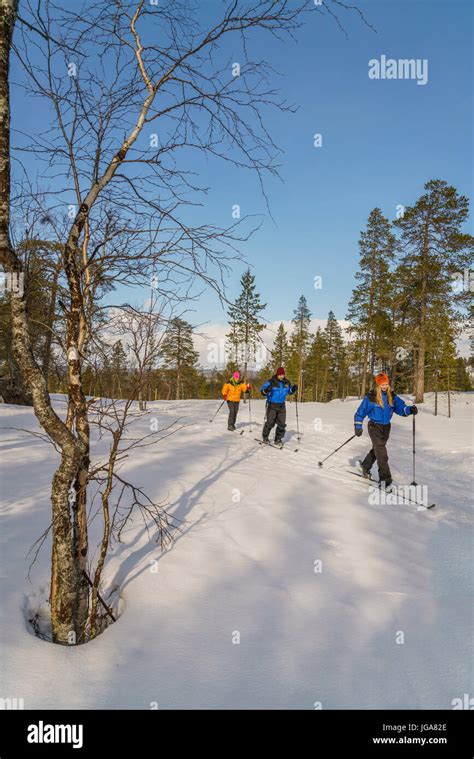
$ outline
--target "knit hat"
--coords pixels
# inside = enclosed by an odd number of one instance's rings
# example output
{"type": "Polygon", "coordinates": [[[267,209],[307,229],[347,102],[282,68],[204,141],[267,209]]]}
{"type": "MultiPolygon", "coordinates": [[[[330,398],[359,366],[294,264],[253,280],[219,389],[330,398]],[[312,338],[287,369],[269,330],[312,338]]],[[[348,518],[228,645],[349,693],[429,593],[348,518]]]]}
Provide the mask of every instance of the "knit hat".
{"type": "Polygon", "coordinates": [[[285,375],[285,371],[283,367],[279,367],[276,371],[276,376],[283,375],[285,375]]]}
{"type": "Polygon", "coordinates": [[[233,378],[235,379],[239,379],[240,377],[240,373],[239,371],[235,371],[233,374],[233,378]]]}
{"type": "Polygon", "coordinates": [[[389,379],[387,374],[385,373],[379,373],[379,374],[375,376],[375,381],[377,385],[389,384],[389,379]]]}

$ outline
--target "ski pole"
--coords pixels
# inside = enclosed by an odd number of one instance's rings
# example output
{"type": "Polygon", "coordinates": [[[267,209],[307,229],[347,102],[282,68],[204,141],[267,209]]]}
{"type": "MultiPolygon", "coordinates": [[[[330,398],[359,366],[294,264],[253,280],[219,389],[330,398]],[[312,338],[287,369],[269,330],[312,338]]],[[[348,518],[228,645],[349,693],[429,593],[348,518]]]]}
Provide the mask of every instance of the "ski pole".
{"type": "Polygon", "coordinates": [[[252,432],[252,425],[251,406],[251,400],[250,391],[249,394],[248,398],[249,404],[249,425],[250,427],[249,432],[252,432]]]}
{"type": "Polygon", "coordinates": [[[226,401],[225,402],[225,398],[220,405],[216,412],[213,416],[213,417],[208,421],[212,423],[215,418],[226,401]]]}
{"type": "Polygon", "coordinates": [[[295,397],[296,408],[296,412],[297,432],[297,437],[298,443],[300,440],[299,419],[298,408],[298,401],[297,397],[295,397]]]}
{"type": "Polygon", "coordinates": [[[412,431],[413,455],[413,480],[411,484],[412,485],[417,485],[416,481],[415,480],[415,415],[413,415],[412,418],[413,422],[412,431]]]}
{"type": "Polygon", "coordinates": [[[318,462],[318,466],[321,467],[326,460],[333,455],[349,442],[355,437],[355,434],[354,434],[340,446],[337,448],[324,459],[323,460],[318,462]]]}
{"type": "Polygon", "coordinates": [[[264,420],[263,424],[263,428],[264,428],[267,421],[268,410],[269,404],[268,399],[266,399],[265,408],[264,420]]]}

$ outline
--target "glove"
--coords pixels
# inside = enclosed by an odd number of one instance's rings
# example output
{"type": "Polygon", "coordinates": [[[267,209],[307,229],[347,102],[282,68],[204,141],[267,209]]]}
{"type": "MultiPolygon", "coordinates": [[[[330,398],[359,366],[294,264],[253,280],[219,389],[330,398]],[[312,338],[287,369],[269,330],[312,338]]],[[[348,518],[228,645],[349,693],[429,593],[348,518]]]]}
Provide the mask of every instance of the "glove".
{"type": "Polygon", "coordinates": [[[410,405],[410,414],[416,415],[418,412],[417,406],[416,405],[412,405],[411,407],[410,405]]]}
{"type": "Polygon", "coordinates": [[[354,431],[356,436],[359,437],[362,435],[363,430],[361,426],[354,426],[354,431]]]}
{"type": "Polygon", "coordinates": [[[226,402],[227,399],[227,395],[224,395],[223,397],[226,402]]]}
{"type": "Polygon", "coordinates": [[[298,385],[294,384],[295,385],[292,385],[291,389],[292,393],[296,393],[298,389],[298,385]]]}
{"type": "Polygon", "coordinates": [[[263,389],[262,388],[261,393],[263,396],[267,396],[269,393],[269,389],[263,389]]]}
{"type": "Polygon", "coordinates": [[[250,384],[248,384],[247,387],[246,392],[248,392],[252,389],[252,385],[250,384]]]}

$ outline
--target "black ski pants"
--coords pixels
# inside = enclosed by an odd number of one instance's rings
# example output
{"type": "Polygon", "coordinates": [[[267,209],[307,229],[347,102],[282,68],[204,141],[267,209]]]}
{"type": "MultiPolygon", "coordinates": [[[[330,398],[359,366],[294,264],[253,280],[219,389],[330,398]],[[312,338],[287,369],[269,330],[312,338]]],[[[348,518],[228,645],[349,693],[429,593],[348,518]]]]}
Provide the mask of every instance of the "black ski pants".
{"type": "Polygon", "coordinates": [[[262,438],[267,440],[272,429],[276,423],[275,442],[277,443],[281,441],[285,433],[286,425],[286,408],[285,403],[279,404],[269,403],[271,404],[267,404],[267,413],[265,422],[262,433],[262,438]]]}
{"type": "Polygon", "coordinates": [[[228,422],[228,428],[231,428],[235,426],[237,416],[239,408],[239,401],[226,401],[229,409],[228,422]]]}
{"type": "Polygon", "coordinates": [[[390,434],[391,424],[378,424],[372,421],[368,421],[368,432],[372,442],[372,448],[363,460],[362,467],[369,472],[376,460],[378,465],[379,480],[387,481],[391,482],[392,478],[388,462],[388,455],[386,445],[390,434]]]}

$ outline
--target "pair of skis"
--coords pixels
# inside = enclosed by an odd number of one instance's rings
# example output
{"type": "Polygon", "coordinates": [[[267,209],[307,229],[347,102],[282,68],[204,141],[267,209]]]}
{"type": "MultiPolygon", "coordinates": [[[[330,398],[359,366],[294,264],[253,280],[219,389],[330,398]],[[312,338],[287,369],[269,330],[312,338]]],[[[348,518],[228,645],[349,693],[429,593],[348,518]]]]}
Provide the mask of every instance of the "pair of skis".
{"type": "Polygon", "coordinates": [[[269,441],[265,441],[261,439],[254,438],[255,441],[259,443],[260,446],[267,446],[275,448],[282,450],[285,444],[281,443],[272,443],[269,441]]]}
{"type": "MultiPolygon", "coordinates": [[[[433,508],[437,505],[434,503],[427,505],[422,503],[403,494],[403,500],[407,501],[416,505],[420,508],[428,510],[433,508]]],[[[375,485],[379,484],[377,480],[375,480],[370,477],[364,477],[364,475],[358,472],[355,472],[351,470],[347,470],[349,474],[350,474],[375,485]]],[[[394,488],[398,491],[401,486],[394,484],[394,488]]],[[[389,494],[390,494],[390,491],[385,491],[389,494]]]]}
{"type": "MultiPolygon", "coordinates": [[[[402,496],[404,501],[410,502],[415,505],[420,509],[429,510],[435,507],[435,502],[427,505],[409,497],[404,493],[402,496]]],[[[373,479],[370,477],[365,477],[361,473],[355,472],[351,470],[347,470],[349,474],[357,477],[373,485],[378,485],[378,481],[373,479]]],[[[254,438],[255,442],[259,443],[260,447],[264,445],[282,450],[284,448],[284,444],[275,444],[268,441],[263,441],[262,439],[254,438]]],[[[397,490],[402,486],[394,485],[397,490]]],[[[390,491],[385,491],[389,494],[390,494],[390,491]]],[[[297,452],[298,448],[294,451],[297,452]]]]}
{"type": "MultiPolygon", "coordinates": [[[[254,440],[261,446],[267,446],[281,450],[283,450],[284,446],[284,443],[272,443],[269,441],[264,441],[263,439],[259,439],[255,438],[254,440]]],[[[298,449],[299,448],[297,448],[292,451],[297,453],[298,449]]]]}

